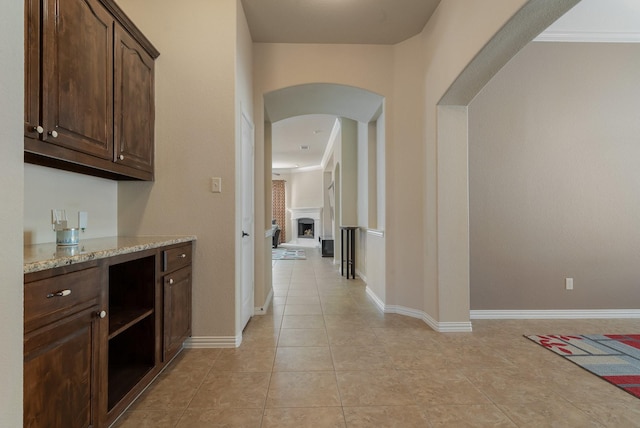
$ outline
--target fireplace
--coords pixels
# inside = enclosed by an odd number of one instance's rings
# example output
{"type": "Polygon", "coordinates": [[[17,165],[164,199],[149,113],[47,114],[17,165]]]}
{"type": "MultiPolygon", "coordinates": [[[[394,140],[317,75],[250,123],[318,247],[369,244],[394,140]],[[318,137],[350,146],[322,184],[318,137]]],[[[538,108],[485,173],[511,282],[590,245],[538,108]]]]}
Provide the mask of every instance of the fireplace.
{"type": "Polygon", "coordinates": [[[319,248],[320,244],[319,238],[322,234],[320,219],[321,219],[322,208],[290,208],[289,211],[291,214],[290,219],[291,229],[291,239],[288,243],[304,247],[319,248]]]}
{"type": "Polygon", "coordinates": [[[314,220],[310,218],[297,218],[298,232],[298,238],[314,239],[315,234],[314,233],[314,220]]]}

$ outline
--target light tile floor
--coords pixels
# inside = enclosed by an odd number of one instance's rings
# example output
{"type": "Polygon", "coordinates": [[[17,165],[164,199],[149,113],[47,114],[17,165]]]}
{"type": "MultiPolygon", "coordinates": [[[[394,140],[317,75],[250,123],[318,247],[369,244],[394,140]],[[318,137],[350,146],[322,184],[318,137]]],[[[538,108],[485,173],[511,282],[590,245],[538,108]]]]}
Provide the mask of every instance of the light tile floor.
{"type": "Polygon", "coordinates": [[[122,428],[163,427],[195,428],[224,427],[260,428],[349,427],[640,427],[640,400],[626,393],[524,338],[523,334],[639,333],[640,320],[591,320],[473,321],[473,333],[436,333],[420,320],[380,312],[366,295],[363,281],[342,279],[329,259],[320,257],[318,249],[306,249],[307,260],[273,262],[274,301],[272,309],[268,315],[254,317],[245,329],[242,345],[236,349],[187,349],[182,352],[114,426],[122,428]]]}

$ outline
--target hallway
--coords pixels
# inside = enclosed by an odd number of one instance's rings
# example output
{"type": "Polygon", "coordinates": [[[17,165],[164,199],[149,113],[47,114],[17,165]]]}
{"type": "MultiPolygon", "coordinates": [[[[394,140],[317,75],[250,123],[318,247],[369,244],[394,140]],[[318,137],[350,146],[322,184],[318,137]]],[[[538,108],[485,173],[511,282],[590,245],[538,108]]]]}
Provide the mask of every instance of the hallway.
{"type": "Polygon", "coordinates": [[[392,314],[381,314],[367,296],[361,279],[347,280],[340,277],[330,259],[321,258],[318,249],[306,249],[307,260],[278,260],[273,265],[274,303],[269,314],[252,318],[246,329],[241,347],[234,349],[185,349],[114,426],[121,427],[178,427],[182,428],[227,427],[259,428],[348,427],[526,427],[556,426],[571,427],[640,427],[640,401],[630,395],[524,338],[523,334],[635,333],[640,330],[640,320],[589,320],[473,321],[474,333],[437,334],[420,320],[392,314]]]}

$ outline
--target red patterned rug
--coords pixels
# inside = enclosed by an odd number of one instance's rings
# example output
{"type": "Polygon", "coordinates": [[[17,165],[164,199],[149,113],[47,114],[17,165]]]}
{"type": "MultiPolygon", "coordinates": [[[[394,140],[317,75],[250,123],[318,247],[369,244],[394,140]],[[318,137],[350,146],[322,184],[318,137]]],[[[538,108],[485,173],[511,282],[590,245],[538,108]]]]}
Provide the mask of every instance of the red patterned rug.
{"type": "Polygon", "coordinates": [[[562,356],[583,368],[615,385],[640,399],[640,335],[530,335],[526,337],[544,347],[562,356]]]}

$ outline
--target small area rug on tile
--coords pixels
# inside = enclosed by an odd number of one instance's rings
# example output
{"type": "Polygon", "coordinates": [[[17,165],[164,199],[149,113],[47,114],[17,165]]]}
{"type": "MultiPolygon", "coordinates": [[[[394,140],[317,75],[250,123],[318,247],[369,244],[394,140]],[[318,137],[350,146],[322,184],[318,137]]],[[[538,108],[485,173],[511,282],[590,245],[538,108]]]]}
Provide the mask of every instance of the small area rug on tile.
{"type": "Polygon", "coordinates": [[[306,255],[304,250],[297,249],[283,248],[276,248],[272,250],[272,260],[306,260],[306,255]]]}
{"type": "Polygon", "coordinates": [[[615,335],[526,335],[527,338],[550,350],[629,393],[640,398],[640,335],[636,334],[623,335],[617,334],[615,335]]]}

